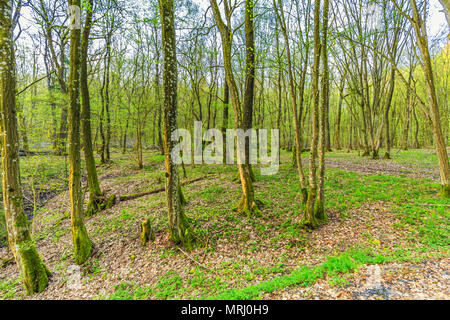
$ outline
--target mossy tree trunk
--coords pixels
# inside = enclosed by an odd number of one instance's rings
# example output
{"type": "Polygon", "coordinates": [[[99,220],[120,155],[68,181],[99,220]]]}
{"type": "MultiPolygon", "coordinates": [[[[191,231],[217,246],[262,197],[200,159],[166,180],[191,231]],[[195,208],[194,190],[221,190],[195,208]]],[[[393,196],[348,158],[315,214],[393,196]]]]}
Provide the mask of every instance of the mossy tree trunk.
{"type": "Polygon", "coordinates": [[[84,153],[86,165],[89,194],[89,199],[86,212],[86,216],[90,216],[101,210],[103,203],[102,198],[102,194],[99,183],[92,146],[91,120],[90,101],[87,74],[87,64],[88,52],[89,38],[92,22],[93,0],[88,0],[87,5],[88,3],[85,26],[83,31],[81,43],[81,55],[80,84],[82,109],[81,114],[81,125],[83,137],[84,153]]]}
{"type": "MultiPolygon", "coordinates": [[[[255,52],[254,29],[253,23],[254,17],[254,0],[245,0],[245,13],[244,17],[245,31],[246,63],[245,76],[245,82],[243,102],[243,119],[244,129],[248,130],[252,128],[253,108],[255,85],[255,52]]],[[[252,181],[255,181],[255,178],[250,161],[250,148],[251,138],[249,137],[245,142],[245,161],[246,169],[251,178],[252,181]]]]}
{"type": "Polygon", "coordinates": [[[172,159],[171,154],[173,147],[173,142],[171,138],[171,133],[177,129],[177,68],[176,45],[176,40],[174,20],[174,0],[159,0],[159,4],[162,32],[163,62],[164,67],[163,74],[163,82],[164,100],[163,104],[164,112],[164,124],[163,129],[166,175],[166,196],[167,200],[169,225],[171,240],[176,243],[181,243],[185,248],[190,248],[192,244],[192,235],[189,223],[183,209],[184,200],[181,191],[177,166],[172,159]]]}
{"type": "MultiPolygon", "coordinates": [[[[238,129],[245,129],[245,125],[243,120],[241,104],[239,96],[239,91],[234,77],[231,58],[232,40],[232,35],[229,27],[231,24],[229,21],[231,17],[231,13],[228,1],[224,1],[225,15],[227,19],[227,26],[222,19],[219,7],[216,0],[210,0],[211,5],[215,20],[222,39],[222,44],[224,64],[225,74],[226,80],[230,91],[231,101],[233,107],[235,128],[238,129]]],[[[245,164],[238,164],[239,174],[243,193],[242,198],[238,206],[238,211],[250,214],[259,214],[260,212],[255,200],[252,180],[250,172],[245,164]]]]}
{"type": "Polygon", "coordinates": [[[0,0],[0,100],[1,122],[2,172],[2,186],[3,200],[9,244],[20,272],[25,290],[27,294],[41,292],[46,288],[50,273],[42,261],[35,247],[29,231],[29,226],[23,205],[23,196],[20,178],[20,171],[18,151],[19,147],[19,142],[15,93],[16,94],[15,62],[14,49],[12,41],[12,25],[11,21],[12,5],[12,0],[0,0]]]}
{"type": "MultiPolygon", "coordinates": [[[[75,261],[78,265],[84,263],[91,254],[92,244],[89,238],[84,224],[83,197],[81,186],[80,125],[81,120],[80,113],[80,77],[81,55],[81,30],[73,27],[70,32],[70,67],[68,91],[69,103],[68,125],[69,129],[68,135],[69,137],[69,189],[71,209],[71,228],[75,261]]],[[[69,6],[72,5],[80,7],[80,0],[69,0],[69,6]]]]}

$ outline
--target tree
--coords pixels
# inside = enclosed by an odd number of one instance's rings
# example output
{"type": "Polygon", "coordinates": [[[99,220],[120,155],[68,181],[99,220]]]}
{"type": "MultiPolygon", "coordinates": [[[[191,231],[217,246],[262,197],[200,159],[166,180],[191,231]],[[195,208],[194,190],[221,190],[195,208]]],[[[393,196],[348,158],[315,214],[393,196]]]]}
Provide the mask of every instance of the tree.
{"type": "MultiPolygon", "coordinates": [[[[291,56],[290,43],[283,7],[281,0],[273,0],[273,5],[276,11],[278,24],[280,24],[281,30],[285,40],[289,80],[289,91],[291,99],[292,110],[293,114],[295,131],[295,162],[297,165],[298,172],[301,188],[301,197],[302,205],[306,204],[308,195],[307,186],[307,181],[303,169],[301,154],[303,149],[302,142],[301,118],[302,114],[301,109],[299,114],[297,106],[297,96],[291,56]]],[[[300,95],[301,95],[300,99],[303,100],[304,79],[302,76],[302,83],[300,87],[301,90],[300,95]]],[[[305,64],[303,76],[306,72],[306,66],[305,64]]]]}
{"type": "MultiPolygon", "coordinates": [[[[81,168],[80,149],[81,145],[80,140],[80,124],[81,120],[80,113],[80,78],[81,56],[81,30],[72,25],[70,32],[70,68],[68,89],[69,107],[68,117],[69,159],[69,189],[71,209],[71,225],[72,237],[75,260],[76,264],[82,264],[90,256],[92,248],[92,244],[87,233],[84,223],[83,200],[83,195],[81,187],[81,168]]],[[[75,6],[80,8],[80,0],[69,0],[69,6],[75,6]]]]}
{"type": "Polygon", "coordinates": [[[412,24],[415,31],[417,44],[421,53],[421,61],[423,69],[425,75],[429,104],[432,118],[434,139],[440,167],[441,185],[441,194],[445,197],[450,197],[450,166],[444,138],[442,133],[439,110],[433,73],[430,55],[428,47],[428,41],[425,22],[425,19],[420,15],[416,0],[410,0],[413,13],[413,17],[408,17],[408,19],[412,24]]]}
{"type": "Polygon", "coordinates": [[[323,13],[322,42],[322,46],[321,50],[323,65],[323,69],[321,89],[321,97],[320,118],[319,141],[319,167],[318,186],[317,197],[314,210],[315,210],[314,214],[319,221],[324,222],[328,220],[324,205],[325,197],[324,185],[325,177],[325,153],[328,141],[327,140],[327,136],[329,132],[327,128],[330,95],[329,92],[330,83],[329,78],[328,49],[328,31],[329,17],[328,19],[329,11],[329,0],[324,0],[323,13]]]}
{"type": "Polygon", "coordinates": [[[163,130],[166,174],[166,195],[168,210],[168,217],[171,240],[176,243],[181,243],[184,247],[190,248],[192,244],[192,236],[189,223],[183,209],[184,201],[180,186],[179,177],[177,170],[177,166],[172,159],[171,155],[174,143],[171,138],[172,133],[177,129],[177,68],[176,45],[175,27],[174,18],[174,0],[159,0],[160,15],[162,30],[162,44],[164,60],[163,64],[164,118],[164,126],[163,130]]]}
{"type": "Polygon", "coordinates": [[[315,206],[317,194],[316,160],[318,151],[319,129],[319,100],[320,96],[319,81],[319,75],[321,51],[320,32],[320,9],[321,1],[317,0],[315,3],[314,12],[314,60],[313,69],[312,92],[312,126],[311,147],[309,173],[309,186],[307,202],[302,223],[306,226],[313,228],[318,227],[318,222],[315,215],[315,206]]]}
{"type": "Polygon", "coordinates": [[[27,294],[43,291],[47,285],[50,273],[40,258],[30,234],[29,226],[23,205],[23,196],[20,175],[19,155],[18,154],[19,138],[17,125],[16,98],[15,100],[16,90],[15,59],[14,47],[12,42],[13,32],[13,25],[11,20],[13,0],[0,0],[0,100],[1,122],[2,140],[1,138],[2,154],[2,191],[9,245],[21,274],[24,287],[27,294]]]}
{"type": "Polygon", "coordinates": [[[92,146],[91,120],[90,101],[88,82],[88,67],[87,67],[89,39],[90,31],[92,26],[93,0],[88,0],[87,5],[86,19],[81,42],[81,59],[80,78],[81,102],[81,124],[84,148],[84,153],[86,164],[89,195],[89,199],[85,215],[90,216],[101,210],[103,203],[101,196],[102,194],[99,183],[92,146]]]}
{"type": "MultiPolygon", "coordinates": [[[[245,124],[243,120],[241,103],[239,95],[239,91],[236,83],[231,60],[232,42],[232,37],[233,31],[229,29],[222,19],[219,7],[216,0],[210,0],[216,24],[221,36],[225,73],[226,80],[230,91],[231,101],[234,113],[234,124],[236,129],[245,129],[245,124]]],[[[256,214],[260,212],[254,196],[254,192],[251,175],[246,165],[238,163],[239,175],[243,193],[242,199],[238,205],[238,211],[248,213],[246,214],[254,213],[256,214]]],[[[232,13],[228,0],[224,0],[225,16],[229,19],[232,13]]]]}

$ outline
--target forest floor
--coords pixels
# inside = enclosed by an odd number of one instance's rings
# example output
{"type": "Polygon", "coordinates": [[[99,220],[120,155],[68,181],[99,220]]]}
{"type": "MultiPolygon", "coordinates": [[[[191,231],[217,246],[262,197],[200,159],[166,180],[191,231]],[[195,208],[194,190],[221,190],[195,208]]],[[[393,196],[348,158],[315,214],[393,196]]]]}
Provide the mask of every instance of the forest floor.
{"type": "MultiPolygon", "coordinates": [[[[239,182],[233,181],[236,175],[236,166],[201,165],[186,166],[187,176],[184,180],[204,177],[182,188],[188,203],[185,210],[197,240],[192,251],[181,250],[170,242],[166,231],[165,192],[158,193],[123,202],[86,220],[86,227],[95,246],[92,257],[81,267],[74,266],[70,232],[70,208],[66,182],[67,168],[64,158],[45,156],[27,157],[21,163],[27,198],[39,199],[39,191],[56,190],[57,195],[40,207],[35,202],[32,230],[38,250],[52,273],[48,288],[42,293],[28,297],[24,295],[17,269],[6,246],[0,247],[0,299],[450,299],[450,264],[449,245],[450,201],[437,197],[439,175],[437,158],[433,149],[392,151],[393,160],[361,158],[356,152],[327,152],[326,201],[329,223],[311,232],[300,228],[299,182],[296,169],[292,166],[290,153],[282,152],[279,174],[263,177],[256,166],[255,195],[263,204],[261,217],[248,217],[233,210],[239,200],[241,190],[239,182]],[[156,233],[156,240],[143,247],[140,241],[140,223],[150,217],[156,233]]],[[[144,158],[145,168],[138,170],[132,156],[112,153],[113,162],[99,168],[102,191],[119,195],[134,194],[164,186],[163,156],[147,151],[144,158]]]]}

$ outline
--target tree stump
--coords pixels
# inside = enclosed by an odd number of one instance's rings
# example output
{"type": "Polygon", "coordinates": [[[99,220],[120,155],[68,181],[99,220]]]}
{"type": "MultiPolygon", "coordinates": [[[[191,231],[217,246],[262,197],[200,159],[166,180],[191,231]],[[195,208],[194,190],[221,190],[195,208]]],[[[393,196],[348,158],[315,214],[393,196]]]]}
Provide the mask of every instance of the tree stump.
{"type": "Polygon", "coordinates": [[[153,242],[155,240],[155,236],[151,225],[150,219],[146,219],[142,222],[141,227],[141,242],[144,247],[150,239],[153,242]]]}

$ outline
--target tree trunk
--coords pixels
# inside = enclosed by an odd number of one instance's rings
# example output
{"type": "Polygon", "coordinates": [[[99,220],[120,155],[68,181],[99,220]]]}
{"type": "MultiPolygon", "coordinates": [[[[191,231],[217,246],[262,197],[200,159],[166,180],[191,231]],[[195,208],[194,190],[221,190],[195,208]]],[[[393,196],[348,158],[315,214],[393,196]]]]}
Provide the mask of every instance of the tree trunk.
{"type": "MultiPolygon", "coordinates": [[[[242,118],[242,112],[238,88],[236,84],[233,72],[231,57],[231,49],[232,45],[231,32],[222,20],[220,11],[216,0],[210,0],[212,9],[217,26],[221,35],[225,73],[230,92],[234,114],[235,129],[245,129],[245,125],[242,118]]],[[[243,196],[238,206],[238,211],[247,213],[248,214],[253,213],[258,214],[260,211],[255,201],[252,180],[249,172],[246,168],[245,164],[238,164],[239,172],[243,194],[243,196]]],[[[225,1],[225,15],[230,19],[230,12],[225,1]]]]}
{"type": "MultiPolygon", "coordinates": [[[[288,63],[289,85],[289,91],[291,99],[292,109],[294,121],[295,131],[295,162],[297,165],[298,172],[301,188],[301,199],[302,205],[306,204],[308,195],[307,186],[307,182],[304,174],[301,156],[302,148],[301,119],[301,112],[300,115],[300,120],[297,108],[297,99],[295,89],[295,82],[293,72],[290,49],[288,33],[283,10],[283,6],[282,1],[278,0],[278,6],[275,1],[273,3],[276,10],[278,21],[280,25],[285,40],[287,61],[288,63]]],[[[281,104],[280,107],[281,110],[281,104]]]]}
{"type": "Polygon", "coordinates": [[[187,218],[183,211],[183,204],[184,202],[179,183],[179,178],[177,170],[177,166],[173,161],[171,155],[173,144],[171,137],[172,132],[177,129],[177,69],[176,42],[174,18],[174,4],[173,0],[159,0],[159,4],[162,29],[162,38],[164,62],[163,82],[164,96],[164,144],[166,175],[166,193],[168,209],[168,215],[169,227],[172,241],[183,244],[186,248],[190,248],[192,244],[192,236],[187,218]]]}
{"type": "Polygon", "coordinates": [[[0,0],[0,99],[2,142],[2,190],[6,224],[10,249],[13,254],[22,278],[23,284],[27,294],[32,294],[36,292],[42,292],[47,286],[50,273],[40,258],[30,234],[29,226],[23,205],[23,196],[20,178],[20,171],[18,151],[19,140],[16,113],[16,101],[15,97],[16,91],[15,64],[14,47],[12,41],[13,36],[11,23],[12,5],[12,0],[0,0]]]}
{"type": "Polygon", "coordinates": [[[329,101],[329,77],[328,54],[327,44],[328,32],[328,22],[329,0],[324,0],[323,13],[323,22],[322,47],[321,51],[323,63],[322,88],[322,97],[320,121],[319,140],[319,167],[318,188],[318,192],[315,207],[315,215],[317,219],[322,222],[329,221],[326,213],[324,204],[325,196],[324,188],[325,172],[325,152],[329,145],[329,140],[327,137],[329,133],[328,121],[329,101]]]}
{"type": "Polygon", "coordinates": [[[413,26],[415,30],[417,42],[421,53],[422,63],[426,81],[428,97],[433,125],[433,133],[440,166],[441,184],[441,194],[445,197],[450,197],[450,167],[448,155],[444,139],[442,132],[437,98],[430,55],[429,53],[427,36],[425,23],[418,11],[416,0],[410,0],[413,11],[413,26]]]}
{"type": "Polygon", "coordinates": [[[316,228],[318,225],[314,209],[316,200],[317,192],[316,160],[317,156],[317,147],[319,138],[318,134],[319,128],[319,75],[321,50],[320,35],[320,5],[321,1],[317,0],[315,3],[314,14],[314,61],[313,68],[312,91],[312,127],[311,146],[309,174],[309,189],[307,202],[302,224],[311,228],[316,228]]]}
{"type": "MultiPolygon", "coordinates": [[[[83,201],[83,196],[81,186],[80,135],[80,89],[79,85],[80,81],[81,32],[81,29],[73,28],[70,32],[70,57],[69,92],[69,109],[68,118],[69,130],[68,134],[69,138],[69,189],[71,208],[71,224],[75,261],[78,265],[84,263],[91,254],[92,244],[89,238],[84,224],[83,201]]],[[[80,0],[69,0],[69,5],[74,5],[80,7],[80,0]]]]}
{"type": "MultiPolygon", "coordinates": [[[[254,31],[253,22],[254,18],[253,14],[254,8],[254,0],[245,0],[245,35],[246,57],[246,62],[245,83],[243,103],[243,118],[244,130],[248,130],[252,128],[253,109],[254,99],[255,77],[255,54],[254,31]]],[[[251,136],[245,141],[245,160],[246,170],[248,171],[252,181],[255,181],[255,177],[253,173],[250,161],[250,150],[251,136]]]]}
{"type": "Polygon", "coordinates": [[[80,78],[81,102],[82,106],[81,117],[81,125],[83,137],[84,149],[84,153],[86,165],[89,194],[89,199],[86,212],[86,216],[90,216],[101,210],[102,201],[101,200],[101,191],[98,178],[93,151],[92,142],[91,123],[90,100],[87,75],[87,64],[88,52],[89,38],[92,22],[93,0],[88,0],[88,9],[86,15],[86,20],[81,42],[81,61],[80,78]]]}

